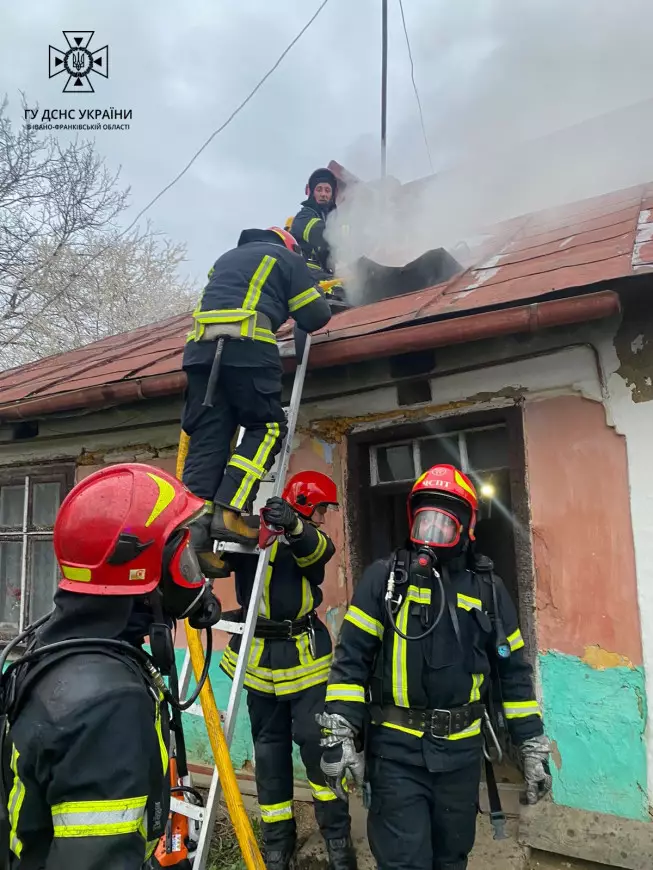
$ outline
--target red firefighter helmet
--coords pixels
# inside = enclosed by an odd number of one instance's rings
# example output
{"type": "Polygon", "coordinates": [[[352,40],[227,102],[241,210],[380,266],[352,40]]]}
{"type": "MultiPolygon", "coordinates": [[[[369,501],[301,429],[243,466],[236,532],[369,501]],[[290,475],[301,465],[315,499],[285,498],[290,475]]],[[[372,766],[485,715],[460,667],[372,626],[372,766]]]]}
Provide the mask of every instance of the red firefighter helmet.
{"type": "Polygon", "coordinates": [[[286,248],[292,252],[300,254],[301,250],[299,245],[295,238],[285,229],[276,226],[274,227],[269,227],[267,231],[273,232],[281,238],[286,248]]]}
{"type": "Polygon", "coordinates": [[[151,592],[161,581],[163,571],[168,570],[175,586],[193,590],[205,583],[189,545],[190,533],[183,529],[206,510],[205,502],[192,494],[176,478],[161,470],[144,464],[126,463],[107,467],[92,474],[76,485],[63,501],[54,525],[53,541],[55,554],[63,576],[59,587],[72,592],[99,595],[141,595],[151,592]],[[176,531],[178,541],[172,549],[166,546],[176,531]]]}
{"type": "Polygon", "coordinates": [[[474,541],[478,504],[478,500],[475,488],[471,480],[463,472],[451,465],[440,464],[432,467],[417,479],[408,498],[408,517],[411,542],[418,544],[424,544],[440,547],[454,547],[459,542],[463,526],[455,510],[456,504],[466,506],[466,513],[471,513],[467,530],[470,539],[474,541]],[[452,510],[446,510],[449,504],[452,510]]]}
{"type": "Polygon", "coordinates": [[[296,474],[287,482],[282,497],[303,517],[310,519],[317,507],[324,505],[338,507],[337,487],[333,480],[323,473],[315,471],[304,471],[296,474]]]}

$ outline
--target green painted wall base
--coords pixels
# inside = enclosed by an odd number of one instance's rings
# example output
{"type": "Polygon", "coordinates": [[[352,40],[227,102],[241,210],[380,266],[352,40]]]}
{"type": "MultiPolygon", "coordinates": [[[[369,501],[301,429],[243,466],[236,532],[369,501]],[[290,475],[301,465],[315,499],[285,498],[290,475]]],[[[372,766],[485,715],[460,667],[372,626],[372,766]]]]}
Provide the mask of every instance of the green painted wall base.
{"type": "Polygon", "coordinates": [[[645,685],[643,668],[614,667],[600,670],[591,667],[575,656],[550,651],[539,656],[546,733],[554,743],[552,771],[553,779],[553,798],[556,803],[579,809],[649,821],[647,793],[647,775],[644,733],[647,715],[645,685]]]}
{"type": "MultiPolygon", "coordinates": [[[[189,763],[213,767],[213,757],[199,702],[190,711],[182,715],[186,738],[189,763]]],[[[235,729],[231,749],[231,757],[234,768],[238,770],[253,759],[253,746],[247,709],[247,693],[243,692],[239,706],[235,729]]],[[[226,710],[232,682],[219,667],[222,653],[214,653],[210,669],[210,678],[218,708],[223,714],[226,710]]],[[[299,753],[298,748],[294,745],[293,752],[294,779],[306,781],[306,774],[299,753]]],[[[176,649],[177,672],[181,673],[186,650],[176,649]]],[[[193,678],[189,694],[196,685],[193,678]]]]}

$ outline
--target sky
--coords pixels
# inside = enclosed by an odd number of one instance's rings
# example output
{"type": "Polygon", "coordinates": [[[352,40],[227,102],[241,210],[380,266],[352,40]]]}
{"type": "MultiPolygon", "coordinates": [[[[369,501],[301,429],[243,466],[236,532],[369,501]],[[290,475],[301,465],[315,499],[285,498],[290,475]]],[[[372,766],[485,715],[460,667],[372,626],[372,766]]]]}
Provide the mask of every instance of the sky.
{"type": "MultiPolygon", "coordinates": [[[[388,173],[404,183],[435,172],[452,181],[430,195],[414,217],[416,233],[431,227],[419,246],[439,243],[441,236],[464,235],[475,221],[496,219],[653,179],[653,5],[647,0],[534,0],[403,0],[432,160],[430,165],[420,126],[398,0],[389,2],[388,173]]],[[[19,91],[24,91],[30,107],[132,109],[131,130],[88,132],[111,169],[121,168],[121,181],[132,188],[128,221],[179,172],[208,136],[226,119],[317,9],[322,0],[240,0],[188,0],[115,0],[101,4],[87,0],[4,0],[0,31],[0,95],[7,94],[11,118],[22,124],[19,91]],[[95,30],[91,48],[109,45],[110,79],[93,76],[95,94],[62,95],[63,77],[48,78],[48,45],[64,46],[63,29],[95,30]]],[[[330,0],[313,24],[243,111],[209,145],[187,174],[146,213],[158,230],[188,245],[187,272],[201,279],[219,254],[235,244],[242,227],[278,225],[297,210],[309,172],[334,158],[365,181],[378,178],[380,167],[380,86],[381,0],[330,0]]]]}

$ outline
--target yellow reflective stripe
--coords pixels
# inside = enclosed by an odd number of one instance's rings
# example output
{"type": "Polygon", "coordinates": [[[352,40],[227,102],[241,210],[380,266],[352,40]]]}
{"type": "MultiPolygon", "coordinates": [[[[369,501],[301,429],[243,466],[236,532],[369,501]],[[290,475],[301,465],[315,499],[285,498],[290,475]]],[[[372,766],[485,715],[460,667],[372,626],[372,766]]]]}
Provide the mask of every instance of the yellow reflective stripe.
{"type": "Polygon", "coordinates": [[[518,627],[517,630],[510,635],[509,635],[507,639],[510,646],[511,651],[515,651],[524,647],[524,641],[521,632],[518,627]]]}
{"type": "Polygon", "coordinates": [[[330,664],[327,667],[320,670],[311,676],[299,680],[295,680],[282,683],[275,683],[274,686],[276,696],[282,696],[302,691],[325,682],[327,682],[330,670],[330,664]]]}
{"type": "MultiPolygon", "coordinates": [[[[266,423],[266,434],[252,462],[253,466],[265,469],[271,452],[280,436],[280,428],[278,423],[266,423]]],[[[265,471],[260,474],[246,473],[231,503],[232,507],[238,510],[242,510],[248,499],[254,483],[264,475],[265,471]]]]}
{"type": "Polygon", "coordinates": [[[267,280],[273,267],[277,262],[276,258],[266,255],[262,259],[259,265],[251,278],[246,296],[243,305],[244,309],[255,310],[260,299],[261,291],[263,286],[267,280]]]}
{"type": "Polygon", "coordinates": [[[161,693],[156,707],[154,727],[157,735],[164,774],[167,772],[169,760],[168,749],[164,740],[162,732],[161,711],[161,702],[163,698],[161,693]]]}
{"type": "Polygon", "coordinates": [[[218,309],[202,311],[196,311],[193,316],[197,322],[203,325],[218,323],[236,323],[250,319],[255,319],[257,314],[253,311],[245,308],[236,308],[232,309],[218,309]]]}
{"type": "Polygon", "coordinates": [[[296,646],[300,663],[303,666],[310,666],[314,660],[310,650],[309,637],[308,633],[302,633],[295,641],[296,646]]]}
{"type": "Polygon", "coordinates": [[[261,817],[264,822],[271,823],[289,820],[293,819],[293,811],[292,800],[269,805],[260,804],[261,817]]]}
{"type": "Polygon", "coordinates": [[[304,557],[294,557],[298,566],[304,568],[312,565],[322,558],[327,547],[327,540],[325,536],[318,531],[318,542],[314,551],[310,554],[304,557]]]}
{"type": "Polygon", "coordinates": [[[333,791],[326,785],[318,785],[309,780],[308,780],[311,791],[315,800],[323,802],[331,801],[337,799],[337,797],[333,791]]]}
{"type": "Polygon", "coordinates": [[[261,476],[265,474],[265,469],[257,465],[247,458],[237,454],[233,454],[230,459],[228,464],[239,469],[247,473],[251,473],[261,475],[261,476]]]}
{"type": "Polygon", "coordinates": [[[308,243],[311,229],[320,221],[320,218],[314,218],[309,220],[306,225],[302,235],[303,240],[308,243]]]}
{"type": "Polygon", "coordinates": [[[503,709],[507,719],[524,718],[533,715],[541,716],[541,710],[539,704],[536,700],[531,700],[527,701],[503,701],[503,709]]]}
{"type": "Polygon", "coordinates": [[[314,604],[314,599],[311,585],[305,576],[302,576],[302,604],[298,614],[298,618],[305,616],[313,610],[314,604]]]}
{"type": "Polygon", "coordinates": [[[451,740],[459,740],[474,736],[479,735],[481,731],[481,719],[479,718],[473,722],[469,727],[458,733],[450,735],[444,739],[451,740]]]}
{"type": "Polygon", "coordinates": [[[363,631],[371,635],[379,638],[383,638],[384,629],[382,623],[370,616],[358,607],[351,605],[345,615],[344,619],[363,631]]]}
{"type": "Polygon", "coordinates": [[[414,729],[408,728],[403,726],[388,722],[383,722],[382,725],[388,728],[399,731],[418,737],[423,737],[424,732],[414,729]]]}
{"type": "Polygon", "coordinates": [[[278,539],[276,539],[272,545],[270,555],[269,563],[266,572],[263,594],[260,601],[258,612],[263,617],[269,618],[270,614],[270,592],[272,576],[274,567],[274,563],[278,547],[278,539]]]}
{"type": "Polygon", "coordinates": [[[472,687],[470,693],[469,699],[470,703],[480,701],[480,690],[482,685],[484,681],[484,674],[472,674],[472,687]]]}
{"type": "Polygon", "coordinates": [[[63,802],[52,807],[52,817],[54,838],[105,836],[139,832],[142,828],[147,796],[142,797],[96,801],[63,802]]]}
{"type": "Polygon", "coordinates": [[[276,345],[277,343],[275,335],[272,331],[265,328],[260,327],[256,327],[253,336],[255,340],[276,345]]]}
{"type": "Polygon", "coordinates": [[[365,690],[362,685],[354,684],[329,684],[327,688],[326,697],[326,702],[334,701],[355,702],[365,703],[365,690]]]}
{"type": "Polygon", "coordinates": [[[23,844],[18,835],[18,826],[22,807],[25,796],[25,787],[20,778],[17,769],[20,754],[14,744],[12,752],[10,767],[14,775],[13,785],[8,800],[8,806],[10,826],[10,847],[16,856],[20,858],[23,848],[23,844]]]}
{"type": "MultiPolygon", "coordinates": [[[[393,698],[396,705],[402,707],[409,707],[408,692],[407,661],[407,642],[395,631],[393,641],[392,670],[392,686],[393,698]]],[[[399,611],[396,622],[400,631],[406,634],[409,609],[409,601],[407,596],[399,611]]]]}
{"type": "Polygon", "coordinates": [[[482,610],[482,602],[480,599],[470,596],[465,595],[461,593],[457,593],[457,606],[465,610],[470,611],[474,609],[482,610]]]}
{"type": "Polygon", "coordinates": [[[314,301],[321,298],[321,293],[314,287],[312,287],[296,295],[288,300],[288,308],[290,313],[293,313],[314,301]]]}
{"type": "MultiPolygon", "coordinates": [[[[256,677],[267,681],[284,682],[296,680],[310,675],[317,671],[328,670],[331,663],[331,654],[316,659],[312,659],[307,663],[283,669],[273,669],[256,667],[248,663],[247,672],[256,677]]],[[[222,658],[235,665],[239,655],[227,646],[222,658]]],[[[308,641],[308,636],[304,635],[308,641]]]]}
{"type": "MultiPolygon", "coordinates": [[[[272,683],[260,679],[254,676],[246,670],[244,682],[244,688],[253,689],[268,694],[274,694],[274,687],[272,683]]],[[[219,667],[231,678],[234,678],[235,667],[235,663],[231,661],[223,654],[219,667]]]]}
{"type": "Polygon", "coordinates": [[[406,600],[425,605],[429,605],[431,602],[431,588],[417,587],[413,585],[409,585],[406,595],[406,600]]]}

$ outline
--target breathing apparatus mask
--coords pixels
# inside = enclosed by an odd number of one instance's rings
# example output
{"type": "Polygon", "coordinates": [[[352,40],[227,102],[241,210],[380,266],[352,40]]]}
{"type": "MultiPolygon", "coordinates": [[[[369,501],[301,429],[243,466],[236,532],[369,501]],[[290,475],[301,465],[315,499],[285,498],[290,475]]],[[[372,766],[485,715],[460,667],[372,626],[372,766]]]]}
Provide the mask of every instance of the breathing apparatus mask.
{"type": "Polygon", "coordinates": [[[411,503],[410,550],[397,553],[390,571],[386,593],[386,609],[391,626],[396,633],[405,640],[416,641],[425,639],[436,629],[444,613],[446,602],[443,574],[448,575],[447,564],[467,551],[470,542],[469,532],[472,516],[472,510],[461,501],[437,493],[429,493],[411,503]],[[432,589],[432,596],[437,587],[438,609],[435,618],[431,623],[429,606],[419,604],[424,632],[418,635],[409,636],[396,626],[395,616],[404,601],[401,588],[404,584],[432,589]]]}

